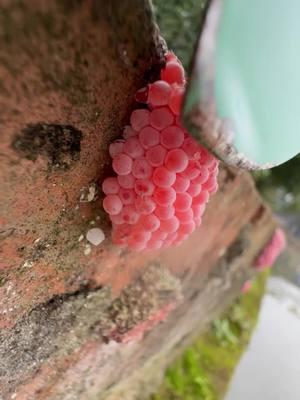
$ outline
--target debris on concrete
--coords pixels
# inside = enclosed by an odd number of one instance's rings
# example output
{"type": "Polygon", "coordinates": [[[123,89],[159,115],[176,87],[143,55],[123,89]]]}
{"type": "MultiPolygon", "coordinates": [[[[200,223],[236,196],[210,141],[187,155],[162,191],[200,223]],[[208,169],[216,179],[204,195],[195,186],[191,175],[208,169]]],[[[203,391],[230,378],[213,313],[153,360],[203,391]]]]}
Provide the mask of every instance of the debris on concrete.
{"type": "Polygon", "coordinates": [[[82,203],[89,202],[95,200],[97,193],[97,188],[95,183],[91,183],[88,187],[85,187],[81,188],[80,192],[81,192],[79,201],[82,203]]]}
{"type": "Polygon", "coordinates": [[[105,237],[104,233],[103,232],[100,228],[93,228],[89,230],[86,235],[86,239],[92,244],[96,246],[97,246],[104,241],[105,237]]]}

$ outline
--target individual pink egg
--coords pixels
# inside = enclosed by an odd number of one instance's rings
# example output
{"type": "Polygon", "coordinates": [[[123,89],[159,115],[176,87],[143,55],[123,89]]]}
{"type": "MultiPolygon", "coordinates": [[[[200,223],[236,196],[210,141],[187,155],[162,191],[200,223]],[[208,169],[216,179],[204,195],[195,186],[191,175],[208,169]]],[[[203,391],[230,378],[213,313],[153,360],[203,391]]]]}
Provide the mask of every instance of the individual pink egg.
{"type": "Polygon", "coordinates": [[[177,231],[180,225],[178,218],[177,218],[174,216],[166,220],[161,221],[161,229],[162,229],[169,233],[173,233],[177,231]]]}
{"type": "Polygon", "coordinates": [[[140,142],[137,136],[135,136],[127,139],[123,147],[123,152],[129,156],[134,159],[137,158],[138,158],[144,155],[144,150],[140,143],[140,142]]]}
{"type": "Polygon", "coordinates": [[[134,178],[132,174],[129,174],[125,175],[118,175],[117,178],[118,182],[120,186],[121,187],[125,189],[133,189],[135,184],[136,179],[134,178]]]}
{"type": "Polygon", "coordinates": [[[120,189],[118,194],[123,204],[123,205],[127,205],[132,204],[134,203],[136,195],[133,189],[128,189],[120,188],[120,189]]]}
{"type": "Polygon", "coordinates": [[[118,181],[116,177],[109,177],[105,179],[102,184],[102,191],[106,194],[116,194],[119,192],[120,186],[118,181]]]}
{"type": "Polygon", "coordinates": [[[173,172],[162,166],[155,169],[152,178],[154,184],[158,187],[166,188],[172,186],[174,183],[176,179],[176,174],[173,172]]]}
{"type": "Polygon", "coordinates": [[[119,196],[115,194],[110,194],[106,196],[103,201],[103,207],[108,214],[113,215],[119,214],[121,212],[123,205],[121,200],[119,196]]]}
{"type": "Polygon", "coordinates": [[[171,93],[171,86],[166,82],[162,80],[158,80],[158,81],[148,85],[148,103],[152,106],[154,107],[167,105],[169,101],[171,93]]]}
{"type": "Polygon", "coordinates": [[[147,126],[142,129],[141,130],[139,134],[139,141],[140,143],[144,149],[148,149],[157,145],[160,143],[160,134],[157,130],[150,126],[147,126]]]}
{"type": "Polygon", "coordinates": [[[135,183],[135,191],[137,195],[144,196],[150,196],[153,194],[155,187],[153,183],[148,179],[137,179],[135,183]]]}
{"type": "Polygon", "coordinates": [[[127,205],[125,206],[124,206],[121,213],[123,219],[126,224],[134,225],[139,219],[139,215],[136,211],[135,207],[132,205],[127,205]]]}
{"type": "Polygon", "coordinates": [[[177,174],[176,179],[173,185],[174,190],[178,193],[182,193],[187,191],[190,185],[190,180],[187,178],[183,177],[177,174]]]}
{"type": "Polygon", "coordinates": [[[144,127],[148,125],[149,125],[150,118],[150,114],[149,110],[145,109],[138,109],[133,111],[130,118],[130,122],[133,129],[138,132],[144,127]]]}
{"type": "Polygon", "coordinates": [[[176,198],[176,193],[174,189],[170,187],[168,188],[159,188],[155,189],[154,194],[154,199],[158,205],[165,206],[172,205],[174,202],[176,198]]]}
{"type": "Polygon", "coordinates": [[[156,204],[152,198],[148,196],[138,196],[135,200],[135,207],[137,212],[141,215],[147,215],[153,213],[156,207],[156,204]]]}
{"type": "Polygon", "coordinates": [[[112,142],[109,147],[109,153],[112,158],[123,151],[123,147],[125,142],[124,140],[117,140],[113,142],[112,142]]]}
{"type": "Polygon", "coordinates": [[[142,228],[148,231],[153,232],[157,230],[160,226],[160,220],[153,214],[148,214],[150,215],[143,216],[141,220],[141,224],[142,228]]]}
{"type": "Polygon", "coordinates": [[[187,167],[189,162],[188,157],[185,152],[181,149],[173,149],[168,152],[165,159],[165,164],[166,168],[173,172],[178,173],[184,171],[187,167]]]}
{"type": "Polygon", "coordinates": [[[130,173],[132,169],[132,157],[131,159],[128,155],[121,153],[119,154],[117,154],[113,159],[113,168],[115,172],[119,175],[126,175],[130,173]]]}
{"type": "Polygon", "coordinates": [[[149,163],[146,158],[142,157],[135,160],[134,161],[132,167],[132,173],[135,178],[140,179],[146,179],[151,177],[153,168],[149,163]]]}
{"type": "Polygon", "coordinates": [[[156,216],[161,220],[165,220],[171,218],[173,215],[174,217],[175,209],[172,205],[167,205],[169,206],[156,206],[155,213],[156,216]]]}
{"type": "Polygon", "coordinates": [[[161,132],[161,136],[160,141],[163,146],[167,149],[171,149],[178,148],[183,144],[184,138],[184,134],[182,130],[178,126],[174,125],[173,125],[166,128],[161,132]]]}
{"type": "Polygon", "coordinates": [[[176,211],[186,211],[190,209],[192,204],[192,198],[189,194],[185,193],[177,193],[175,203],[174,201],[174,206],[176,211]]]}
{"type": "Polygon", "coordinates": [[[184,70],[181,64],[180,64],[176,61],[169,61],[161,71],[161,79],[171,84],[176,83],[180,85],[183,85],[185,81],[184,74],[184,70]]]}
{"type": "Polygon", "coordinates": [[[146,158],[150,165],[154,167],[157,167],[163,165],[164,161],[167,151],[165,148],[160,145],[157,145],[157,146],[150,148],[146,153],[146,158]]]}
{"type": "Polygon", "coordinates": [[[179,86],[174,86],[172,89],[171,95],[169,101],[169,107],[176,116],[178,116],[179,115],[181,110],[184,93],[184,88],[179,86]]]}
{"type": "Polygon", "coordinates": [[[160,107],[152,110],[150,114],[150,123],[152,127],[159,131],[173,124],[174,120],[174,116],[172,112],[170,111],[168,107],[160,107]]]}

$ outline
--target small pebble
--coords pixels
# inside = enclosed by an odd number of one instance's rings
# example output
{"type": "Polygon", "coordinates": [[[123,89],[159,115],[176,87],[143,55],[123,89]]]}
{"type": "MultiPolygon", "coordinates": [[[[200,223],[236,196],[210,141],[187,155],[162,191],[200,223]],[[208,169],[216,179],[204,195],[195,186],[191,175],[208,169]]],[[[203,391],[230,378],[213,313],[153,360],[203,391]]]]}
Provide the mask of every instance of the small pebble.
{"type": "Polygon", "coordinates": [[[84,255],[86,255],[86,256],[90,254],[91,252],[91,247],[88,243],[85,247],[84,251],[84,255]]]}
{"type": "Polygon", "coordinates": [[[89,230],[86,235],[86,239],[92,244],[96,246],[97,246],[105,240],[105,236],[103,232],[100,228],[93,228],[89,230]]]}

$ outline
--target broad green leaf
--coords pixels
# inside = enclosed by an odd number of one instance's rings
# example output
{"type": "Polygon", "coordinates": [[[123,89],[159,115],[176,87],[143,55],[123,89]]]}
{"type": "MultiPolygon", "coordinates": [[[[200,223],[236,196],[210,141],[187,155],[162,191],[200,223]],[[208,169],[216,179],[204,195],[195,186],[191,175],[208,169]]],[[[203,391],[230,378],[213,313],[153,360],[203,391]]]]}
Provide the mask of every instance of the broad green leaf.
{"type": "Polygon", "coordinates": [[[213,0],[210,4],[204,26],[201,33],[186,97],[184,111],[184,120],[195,136],[209,147],[226,162],[235,165],[240,165],[250,169],[265,168],[282,163],[300,153],[300,26],[299,22],[300,8],[300,0],[223,0],[213,0]]]}

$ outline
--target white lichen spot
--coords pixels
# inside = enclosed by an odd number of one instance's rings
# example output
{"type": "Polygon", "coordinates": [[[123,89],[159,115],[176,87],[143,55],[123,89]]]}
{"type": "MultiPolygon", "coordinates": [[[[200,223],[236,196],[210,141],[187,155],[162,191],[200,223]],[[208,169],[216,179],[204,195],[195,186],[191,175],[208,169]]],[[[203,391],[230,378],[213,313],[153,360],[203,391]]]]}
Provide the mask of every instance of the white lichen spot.
{"type": "Polygon", "coordinates": [[[10,290],[11,292],[12,287],[13,287],[11,283],[9,283],[6,289],[7,294],[9,294],[10,290]]]}
{"type": "Polygon", "coordinates": [[[25,260],[21,267],[24,268],[28,268],[32,267],[33,263],[33,262],[29,260],[25,260]]]}
{"type": "Polygon", "coordinates": [[[88,243],[85,247],[84,251],[84,255],[86,255],[86,256],[90,254],[91,252],[91,247],[88,243]]]}
{"type": "Polygon", "coordinates": [[[103,232],[100,228],[93,228],[89,230],[86,235],[86,239],[92,244],[96,246],[97,246],[104,241],[105,237],[104,233],[103,232]]]}
{"type": "Polygon", "coordinates": [[[87,198],[88,202],[90,202],[94,200],[96,193],[96,188],[95,184],[92,184],[89,188],[89,192],[87,198]]]}
{"type": "Polygon", "coordinates": [[[82,234],[81,234],[78,239],[78,242],[80,242],[84,239],[84,235],[82,234]]]}

